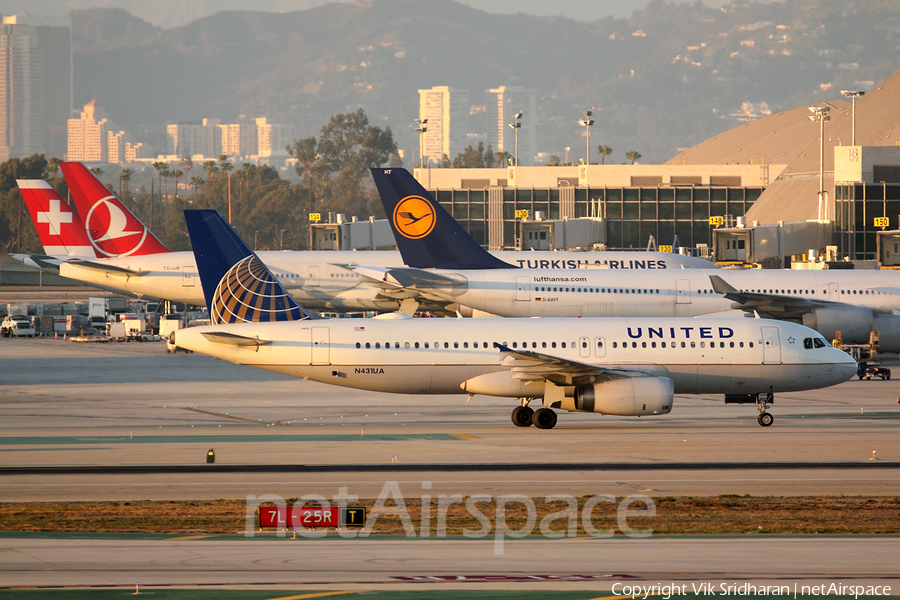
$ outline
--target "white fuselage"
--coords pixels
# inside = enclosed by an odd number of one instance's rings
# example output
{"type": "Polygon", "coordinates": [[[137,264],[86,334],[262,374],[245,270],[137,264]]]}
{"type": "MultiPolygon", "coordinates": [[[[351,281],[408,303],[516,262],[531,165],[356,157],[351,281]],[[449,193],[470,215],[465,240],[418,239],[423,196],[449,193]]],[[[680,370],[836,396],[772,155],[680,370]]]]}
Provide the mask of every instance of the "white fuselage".
{"type": "MultiPolygon", "coordinates": [[[[298,251],[265,251],[256,253],[301,305],[314,310],[397,311],[399,300],[381,294],[381,288],[373,285],[370,280],[341,266],[351,264],[375,267],[400,267],[403,263],[400,254],[394,251],[363,251],[357,252],[335,251],[308,252],[298,251]]],[[[106,271],[70,263],[60,264],[60,274],[66,277],[140,296],[163,299],[203,306],[205,302],[197,273],[193,252],[172,252],[159,254],[92,260],[97,264],[114,266],[142,273],[138,275],[111,270],[106,271]]],[[[621,269],[668,270],[709,266],[707,261],[677,254],[653,252],[504,252],[493,253],[499,258],[513,265],[543,263],[565,270],[583,270],[587,267],[606,267],[604,271],[621,269]]]]}
{"type": "Polygon", "coordinates": [[[452,286],[428,288],[427,294],[473,309],[504,317],[640,317],[644,316],[683,317],[729,313],[740,317],[736,303],[713,290],[709,275],[716,275],[737,290],[835,303],[834,307],[803,317],[803,322],[831,339],[841,329],[847,342],[865,343],[872,329],[881,330],[881,348],[894,352],[900,350],[900,318],[893,314],[900,309],[900,274],[894,271],[846,270],[809,271],[799,270],[708,270],[697,269],[655,271],[589,270],[575,272],[556,270],[482,271],[438,271],[461,282],[452,286]]]}
{"type": "Polygon", "coordinates": [[[710,318],[678,319],[373,319],[298,320],[286,323],[250,323],[190,328],[176,332],[176,346],[237,363],[334,385],[374,391],[417,394],[460,394],[471,379],[498,372],[496,391],[477,391],[488,395],[542,397],[544,384],[530,386],[513,376],[494,343],[520,351],[531,350],[566,360],[634,371],[672,379],[676,393],[752,394],[768,390],[791,391],[820,388],[841,383],[856,373],[857,363],[845,353],[826,344],[815,332],[798,324],[764,320],[710,318]],[[239,346],[210,341],[203,333],[224,332],[269,342],[259,346],[239,346]]]}

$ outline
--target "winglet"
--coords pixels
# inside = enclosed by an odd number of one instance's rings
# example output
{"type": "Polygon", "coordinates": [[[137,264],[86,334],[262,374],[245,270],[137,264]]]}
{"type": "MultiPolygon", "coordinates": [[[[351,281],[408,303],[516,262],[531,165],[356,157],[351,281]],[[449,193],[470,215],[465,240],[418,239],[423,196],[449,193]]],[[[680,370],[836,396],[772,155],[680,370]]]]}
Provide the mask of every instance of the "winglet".
{"type": "Polygon", "coordinates": [[[212,324],[255,322],[292,321],[315,317],[300,307],[257,256],[216,210],[185,210],[185,218],[212,324]]]}
{"type": "Polygon", "coordinates": [[[435,200],[407,170],[400,168],[371,168],[372,174],[404,262],[407,266],[419,268],[480,269],[519,268],[498,259],[483,249],[435,200]]]}
{"type": "Polygon", "coordinates": [[[736,294],[740,292],[738,290],[726,282],[718,275],[709,275],[710,282],[714,290],[718,293],[726,295],[729,294],[736,294]]]}

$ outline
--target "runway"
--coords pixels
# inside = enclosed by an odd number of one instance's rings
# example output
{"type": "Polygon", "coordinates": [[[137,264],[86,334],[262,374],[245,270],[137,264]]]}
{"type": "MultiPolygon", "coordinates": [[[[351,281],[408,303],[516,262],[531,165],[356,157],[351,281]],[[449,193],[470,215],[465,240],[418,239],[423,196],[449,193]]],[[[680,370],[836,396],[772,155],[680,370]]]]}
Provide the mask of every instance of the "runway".
{"type": "MultiPolygon", "coordinates": [[[[513,402],[492,398],[398,396],[340,389],[279,376],[195,355],[166,355],[162,344],[79,345],[61,341],[12,339],[0,341],[0,458],[0,501],[141,500],[194,500],[317,493],[330,498],[341,491],[374,499],[387,482],[394,482],[406,497],[443,494],[612,495],[896,495],[900,478],[900,447],[897,443],[900,385],[897,381],[853,381],[825,390],[777,396],[774,426],[759,428],[754,406],[725,406],[720,398],[677,396],[673,413],[657,418],[629,418],[563,413],[555,430],[517,429],[509,420],[513,402]],[[215,464],[206,464],[208,451],[214,450],[215,464]]],[[[742,580],[897,577],[898,538],[887,536],[708,538],[656,537],[651,540],[546,539],[539,536],[503,542],[504,554],[495,557],[495,540],[439,539],[298,540],[203,537],[194,540],[73,538],[19,535],[0,538],[0,570],[3,585],[91,585],[100,581],[125,587],[139,580],[168,585],[283,585],[321,589],[461,589],[536,589],[532,582],[426,579],[430,577],[544,574],[543,590],[609,590],[610,581],[572,580],[570,576],[620,574],[643,581],[679,577],[688,582],[734,576],[742,580]]]]}

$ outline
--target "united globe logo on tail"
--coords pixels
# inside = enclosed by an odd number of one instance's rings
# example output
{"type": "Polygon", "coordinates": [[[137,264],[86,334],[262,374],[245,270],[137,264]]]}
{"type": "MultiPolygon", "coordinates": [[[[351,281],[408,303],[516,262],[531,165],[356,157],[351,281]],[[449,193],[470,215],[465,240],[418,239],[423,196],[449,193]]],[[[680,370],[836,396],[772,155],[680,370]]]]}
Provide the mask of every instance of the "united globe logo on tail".
{"type": "Polygon", "coordinates": [[[421,239],[427,236],[433,231],[436,221],[436,212],[431,202],[422,196],[410,195],[401,199],[394,209],[392,217],[394,226],[400,234],[409,239],[421,239]]]}
{"type": "Polygon", "coordinates": [[[231,267],[221,279],[214,293],[211,304],[211,320],[213,324],[284,321],[300,320],[306,318],[299,307],[256,256],[248,256],[231,267]]]}

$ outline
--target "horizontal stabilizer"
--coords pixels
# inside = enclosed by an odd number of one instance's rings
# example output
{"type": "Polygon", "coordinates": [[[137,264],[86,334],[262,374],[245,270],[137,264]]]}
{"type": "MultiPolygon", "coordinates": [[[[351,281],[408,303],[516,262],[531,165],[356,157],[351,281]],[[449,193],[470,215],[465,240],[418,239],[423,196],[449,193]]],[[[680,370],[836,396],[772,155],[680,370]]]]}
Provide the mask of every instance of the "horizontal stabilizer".
{"type": "Polygon", "coordinates": [[[257,347],[263,345],[269,345],[272,341],[263,340],[225,332],[205,332],[201,334],[212,343],[217,343],[229,345],[246,347],[251,346],[257,347]]]}
{"type": "Polygon", "coordinates": [[[66,262],[74,266],[87,268],[107,272],[114,274],[134,276],[144,276],[150,272],[130,269],[109,264],[101,263],[80,259],[72,259],[66,262]]]}

